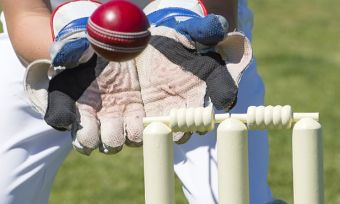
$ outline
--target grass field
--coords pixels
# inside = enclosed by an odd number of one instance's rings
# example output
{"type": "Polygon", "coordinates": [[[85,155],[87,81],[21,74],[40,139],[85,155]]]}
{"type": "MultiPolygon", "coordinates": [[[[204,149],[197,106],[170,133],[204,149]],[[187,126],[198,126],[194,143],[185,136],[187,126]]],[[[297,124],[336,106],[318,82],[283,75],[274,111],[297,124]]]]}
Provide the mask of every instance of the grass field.
{"type": "MultiPolygon", "coordinates": [[[[291,104],[295,111],[319,111],[321,116],[321,123],[323,124],[324,146],[325,203],[330,204],[340,203],[340,141],[339,137],[340,109],[339,103],[340,97],[339,89],[340,85],[338,78],[340,74],[340,44],[337,38],[340,31],[339,22],[340,15],[338,11],[340,2],[335,0],[283,1],[256,0],[251,3],[256,15],[254,33],[254,52],[257,57],[259,70],[265,81],[267,90],[266,99],[266,104],[291,104]]],[[[281,197],[292,203],[291,156],[291,140],[288,133],[272,132],[270,139],[271,156],[269,181],[276,196],[281,197]]]]}
{"type": "MultiPolygon", "coordinates": [[[[283,1],[273,0],[250,0],[250,5],[255,14],[253,45],[254,52],[257,58],[258,69],[266,84],[266,104],[290,104],[296,112],[308,112],[319,111],[323,125],[324,145],[324,166],[325,204],[331,204],[340,203],[340,92],[340,84],[339,80],[340,72],[340,44],[339,35],[340,31],[339,14],[340,0],[302,0],[298,1],[290,0],[283,1]]],[[[89,158],[72,151],[58,173],[52,191],[50,204],[71,204],[78,203],[82,204],[105,203],[139,204],[144,203],[143,176],[143,161],[141,149],[125,148],[119,155],[107,156],[96,153],[89,158]]],[[[269,181],[274,195],[292,203],[291,141],[290,131],[270,131],[270,160],[269,181]]],[[[182,194],[180,182],[176,179],[176,203],[181,204],[186,202],[182,194]]]]}

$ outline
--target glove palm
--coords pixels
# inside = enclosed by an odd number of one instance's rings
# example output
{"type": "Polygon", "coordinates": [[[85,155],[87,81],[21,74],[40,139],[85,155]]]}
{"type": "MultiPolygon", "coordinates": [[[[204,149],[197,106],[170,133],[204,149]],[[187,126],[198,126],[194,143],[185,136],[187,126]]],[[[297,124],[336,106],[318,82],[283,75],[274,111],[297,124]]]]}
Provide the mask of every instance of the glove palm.
{"type": "MultiPolygon", "coordinates": [[[[144,107],[147,116],[151,116],[168,115],[172,108],[202,107],[206,105],[211,101],[214,106],[218,109],[222,109],[229,111],[236,103],[239,77],[246,67],[251,58],[251,52],[244,52],[244,49],[235,49],[243,46],[248,43],[246,39],[243,35],[239,34],[237,40],[240,42],[229,41],[223,46],[234,45],[233,50],[225,50],[227,54],[236,51],[241,51],[231,56],[239,57],[239,59],[232,59],[233,62],[241,60],[244,64],[234,66],[234,75],[231,75],[228,68],[228,62],[223,59],[223,57],[214,50],[214,46],[224,39],[227,28],[219,16],[212,15],[204,18],[197,18],[173,25],[172,27],[164,26],[155,27],[151,28],[152,37],[148,46],[142,54],[137,57],[136,61],[144,107]],[[200,53],[199,47],[203,44],[207,48],[205,53],[200,53]],[[204,24],[208,26],[202,28],[204,24]]],[[[174,135],[174,140],[179,143],[185,142],[189,137],[183,137],[183,133],[178,133],[174,135]]]]}

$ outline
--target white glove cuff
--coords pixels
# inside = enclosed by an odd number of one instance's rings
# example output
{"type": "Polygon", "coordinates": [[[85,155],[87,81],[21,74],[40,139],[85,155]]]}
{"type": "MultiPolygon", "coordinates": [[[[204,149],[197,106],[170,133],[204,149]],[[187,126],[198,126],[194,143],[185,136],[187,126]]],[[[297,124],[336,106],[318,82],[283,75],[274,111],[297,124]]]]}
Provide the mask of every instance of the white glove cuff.
{"type": "Polygon", "coordinates": [[[65,27],[67,24],[76,19],[82,18],[85,17],[89,17],[99,5],[102,5],[100,3],[95,1],[89,0],[77,0],[69,2],[68,2],[61,5],[55,9],[51,15],[51,27],[53,39],[54,39],[61,29],[65,27]]]}
{"type": "Polygon", "coordinates": [[[26,68],[25,76],[24,77],[24,88],[26,95],[27,93],[28,98],[32,104],[32,107],[39,113],[43,116],[45,113],[47,108],[48,88],[50,77],[51,77],[49,73],[53,72],[52,66],[50,61],[48,60],[37,60],[33,62],[26,68]]]}
{"type": "Polygon", "coordinates": [[[241,78],[243,73],[248,67],[252,60],[253,56],[252,49],[250,41],[243,33],[235,31],[236,32],[231,32],[227,33],[226,37],[216,46],[216,51],[222,56],[223,60],[225,60],[227,68],[237,85],[241,78]]]}

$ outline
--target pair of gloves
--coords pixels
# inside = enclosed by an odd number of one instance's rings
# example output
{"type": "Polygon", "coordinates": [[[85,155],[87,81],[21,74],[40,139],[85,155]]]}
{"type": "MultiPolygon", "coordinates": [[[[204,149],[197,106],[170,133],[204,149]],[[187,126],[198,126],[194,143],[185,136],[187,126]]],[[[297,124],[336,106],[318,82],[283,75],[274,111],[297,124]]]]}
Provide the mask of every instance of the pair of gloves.
{"type": "MultiPolygon", "coordinates": [[[[57,9],[52,16],[52,30],[54,37],[54,42],[50,50],[51,60],[37,60],[29,65],[26,72],[25,89],[36,110],[43,114],[47,124],[58,130],[71,130],[74,148],[84,154],[88,155],[97,148],[104,153],[116,153],[120,151],[125,143],[130,146],[142,146],[143,117],[167,115],[174,108],[207,106],[211,103],[218,109],[228,111],[235,105],[237,97],[238,83],[243,72],[250,62],[252,57],[250,43],[244,35],[238,32],[227,33],[228,23],[222,16],[212,15],[204,16],[197,7],[194,0],[192,5],[182,7],[167,5],[163,7],[158,6],[165,0],[157,0],[151,3],[145,10],[150,24],[151,37],[149,43],[143,52],[134,59],[122,62],[110,62],[94,52],[86,36],[86,25],[88,17],[100,4],[96,2],[81,0],[67,3],[57,9]]],[[[190,134],[180,133],[174,133],[173,140],[178,143],[185,143],[189,138],[190,134]]]]}

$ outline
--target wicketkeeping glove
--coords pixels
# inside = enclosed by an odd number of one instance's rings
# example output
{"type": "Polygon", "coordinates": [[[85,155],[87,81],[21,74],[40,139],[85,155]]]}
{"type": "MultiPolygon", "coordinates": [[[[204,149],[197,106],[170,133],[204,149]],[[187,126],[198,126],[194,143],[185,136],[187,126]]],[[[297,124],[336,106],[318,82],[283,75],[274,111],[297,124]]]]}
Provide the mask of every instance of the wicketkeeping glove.
{"type": "MultiPolygon", "coordinates": [[[[195,12],[184,8],[170,7],[166,7],[149,13],[148,17],[152,26],[151,31],[152,36],[149,45],[141,55],[137,57],[137,68],[145,111],[147,116],[154,116],[167,115],[172,108],[187,107],[199,107],[207,105],[210,100],[217,109],[224,109],[228,111],[235,105],[237,97],[238,85],[241,74],[249,63],[252,57],[250,43],[243,34],[235,32],[227,34],[228,26],[226,21],[223,17],[215,15],[209,15],[205,17],[200,16],[195,12]],[[219,54],[217,50],[223,51],[223,55],[219,54]]],[[[188,137],[183,137],[183,133],[178,133],[174,135],[174,140],[180,143],[187,141],[188,137]]]]}
{"type": "MultiPolygon", "coordinates": [[[[153,36],[147,48],[134,60],[120,63],[108,62],[94,54],[87,62],[74,63],[78,65],[71,69],[66,69],[49,79],[47,73],[52,63],[47,60],[36,61],[28,67],[26,75],[26,89],[31,100],[38,110],[45,115],[45,120],[52,126],[59,129],[71,129],[74,140],[73,144],[78,151],[88,154],[97,147],[105,153],[114,153],[119,151],[125,143],[131,145],[138,146],[142,144],[142,132],[143,128],[142,119],[145,115],[143,104],[144,103],[147,116],[158,116],[168,114],[171,108],[186,107],[195,107],[207,105],[211,101],[216,107],[228,110],[235,104],[238,84],[241,74],[250,62],[251,52],[249,41],[240,33],[235,32],[226,34],[227,22],[221,17],[213,15],[204,18],[191,10],[180,8],[172,8],[164,13],[150,12],[149,20],[154,26],[151,30],[153,36]],[[155,21],[150,17],[152,13],[158,16],[155,21]]],[[[186,141],[189,137],[183,137],[183,133],[179,133],[174,136],[174,140],[179,143],[186,141]]]]}
{"type": "MultiPolygon", "coordinates": [[[[121,150],[124,144],[132,146],[140,146],[142,143],[142,134],[143,128],[142,119],[145,115],[142,102],[137,74],[134,61],[130,61],[118,63],[114,62],[110,62],[95,54],[92,54],[90,59],[83,61],[75,56],[74,52],[80,53],[77,38],[75,41],[71,41],[72,46],[68,46],[70,41],[66,40],[62,47],[57,53],[70,53],[71,58],[62,54],[57,54],[52,60],[61,62],[62,71],[58,71],[49,79],[47,72],[50,67],[55,68],[56,63],[44,60],[37,61],[33,63],[27,68],[26,79],[26,90],[31,100],[36,107],[44,116],[45,121],[51,126],[59,130],[71,130],[73,138],[73,144],[75,148],[82,153],[89,154],[98,147],[103,153],[115,153],[121,150]],[[54,60],[58,58],[63,60],[54,60]]],[[[59,30],[57,36],[70,36],[75,29],[68,25],[59,30]]],[[[69,6],[74,3],[79,4],[83,3],[88,4],[89,1],[75,1],[64,5],[69,6]]],[[[52,21],[58,21],[55,14],[52,21]]],[[[84,39],[80,38],[81,45],[83,46],[84,39]]],[[[64,10],[62,11],[73,12],[70,10],[64,10]]]]}

